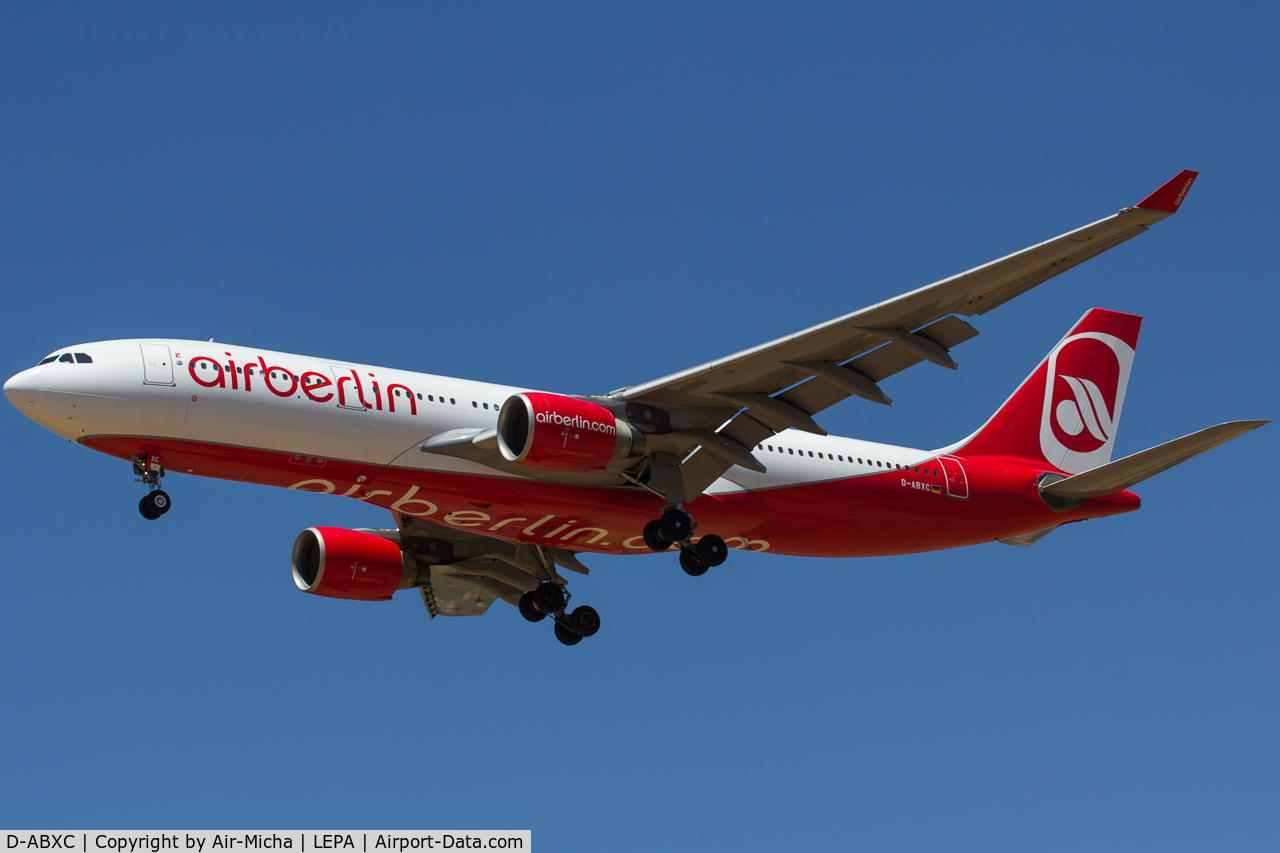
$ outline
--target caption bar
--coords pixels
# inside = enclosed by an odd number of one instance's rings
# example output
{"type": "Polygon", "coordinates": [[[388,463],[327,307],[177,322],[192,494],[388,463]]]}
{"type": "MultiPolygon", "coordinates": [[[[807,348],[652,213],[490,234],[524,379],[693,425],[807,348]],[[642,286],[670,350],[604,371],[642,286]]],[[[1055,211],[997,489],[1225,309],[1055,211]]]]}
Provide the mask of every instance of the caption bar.
{"type": "Polygon", "coordinates": [[[404,853],[427,850],[506,850],[527,851],[531,849],[531,830],[457,830],[321,832],[317,831],[47,831],[3,830],[4,853],[28,853],[32,851],[62,851],[66,853],[161,853],[166,850],[187,853],[285,851],[296,853],[404,853]]]}

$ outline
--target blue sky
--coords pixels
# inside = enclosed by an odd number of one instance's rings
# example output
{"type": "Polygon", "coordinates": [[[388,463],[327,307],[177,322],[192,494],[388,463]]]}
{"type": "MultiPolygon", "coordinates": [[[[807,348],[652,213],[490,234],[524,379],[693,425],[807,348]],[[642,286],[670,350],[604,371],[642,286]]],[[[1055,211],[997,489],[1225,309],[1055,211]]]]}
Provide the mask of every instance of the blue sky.
{"type": "MultiPolygon", "coordinates": [[[[7,5],[0,13],[0,371],[7,377],[67,343],[151,335],[203,338],[574,393],[602,393],[742,349],[982,263],[1129,206],[1184,167],[1203,171],[1181,212],[1148,233],[974,322],[982,336],[957,349],[958,373],[922,365],[886,382],[892,410],[851,399],[821,417],[831,432],[922,447],[944,446],[977,427],[1084,311],[1096,305],[1146,316],[1116,450],[1124,455],[1223,420],[1277,416],[1274,370],[1277,18],[1270,8],[1172,4],[803,5],[228,5],[207,14],[164,6],[7,5]]],[[[287,554],[308,525],[385,526],[387,514],[351,501],[175,476],[166,483],[176,507],[160,524],[142,520],[129,466],[62,441],[4,405],[0,626],[0,822],[6,826],[532,828],[540,850],[765,849],[995,850],[1274,849],[1280,842],[1277,503],[1269,427],[1141,485],[1142,512],[1060,530],[1028,550],[992,545],[904,558],[823,561],[740,554],[702,578],[685,577],[672,557],[597,558],[574,592],[602,612],[602,633],[571,650],[501,606],[481,619],[428,621],[416,595],[377,605],[314,599],[292,587],[287,554]]]]}

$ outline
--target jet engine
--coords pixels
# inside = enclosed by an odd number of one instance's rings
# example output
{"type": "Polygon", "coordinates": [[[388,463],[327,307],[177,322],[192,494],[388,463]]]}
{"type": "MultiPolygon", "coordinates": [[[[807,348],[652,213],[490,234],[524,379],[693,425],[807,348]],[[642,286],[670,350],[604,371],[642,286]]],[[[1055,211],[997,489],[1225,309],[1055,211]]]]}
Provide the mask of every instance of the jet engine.
{"type": "Polygon", "coordinates": [[[531,468],[554,471],[583,472],[602,471],[612,464],[644,453],[645,438],[607,408],[587,400],[540,392],[529,392],[512,396],[503,405],[498,416],[497,439],[500,451],[507,461],[531,468]]]}
{"type": "Polygon", "coordinates": [[[327,597],[351,600],[382,601],[390,600],[395,591],[417,585],[417,564],[413,558],[403,553],[396,542],[371,533],[334,527],[313,527],[302,532],[296,540],[292,553],[292,572],[295,583],[301,591],[327,597]]]}

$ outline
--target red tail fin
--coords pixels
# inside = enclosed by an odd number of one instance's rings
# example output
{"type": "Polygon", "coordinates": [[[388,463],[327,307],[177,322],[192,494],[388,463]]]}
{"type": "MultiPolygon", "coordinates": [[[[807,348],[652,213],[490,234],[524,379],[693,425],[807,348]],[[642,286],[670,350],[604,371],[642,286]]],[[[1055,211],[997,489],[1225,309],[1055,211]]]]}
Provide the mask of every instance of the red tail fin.
{"type": "Polygon", "coordinates": [[[1096,308],[1089,311],[1056,346],[989,421],[955,451],[958,456],[1004,457],[1024,465],[1047,466],[1069,474],[1086,471],[1110,461],[1142,317],[1096,308]]]}

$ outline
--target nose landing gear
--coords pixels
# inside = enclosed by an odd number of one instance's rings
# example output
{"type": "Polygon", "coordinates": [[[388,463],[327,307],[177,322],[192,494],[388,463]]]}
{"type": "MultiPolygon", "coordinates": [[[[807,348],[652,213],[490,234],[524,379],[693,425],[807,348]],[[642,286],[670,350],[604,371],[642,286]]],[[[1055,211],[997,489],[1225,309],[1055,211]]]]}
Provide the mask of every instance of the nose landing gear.
{"type": "Polygon", "coordinates": [[[554,619],[554,635],[564,645],[574,645],[598,632],[600,625],[600,618],[596,610],[589,606],[579,606],[570,613],[565,613],[570,596],[564,586],[553,581],[548,581],[538,585],[535,589],[525,593],[519,600],[519,609],[522,616],[530,622],[539,622],[549,616],[554,619]]]}
{"type": "Polygon", "coordinates": [[[692,533],[696,527],[690,515],[677,505],[666,510],[661,517],[646,524],[642,533],[645,544],[655,552],[667,551],[675,544],[680,550],[679,561],[682,569],[691,576],[699,576],[706,573],[710,568],[721,565],[727,557],[727,545],[721,537],[713,534],[701,537],[696,544],[692,542],[692,533]]]}
{"type": "Polygon", "coordinates": [[[167,513],[171,507],[171,500],[167,493],[160,488],[160,480],[165,474],[160,454],[151,453],[144,459],[133,457],[134,472],[140,478],[136,481],[146,483],[151,491],[139,501],[139,510],[144,519],[155,520],[167,513]]]}
{"type": "Polygon", "coordinates": [[[155,520],[167,512],[171,506],[171,501],[166,492],[160,489],[156,489],[143,497],[139,503],[139,510],[143,517],[149,520],[155,520]]]}

